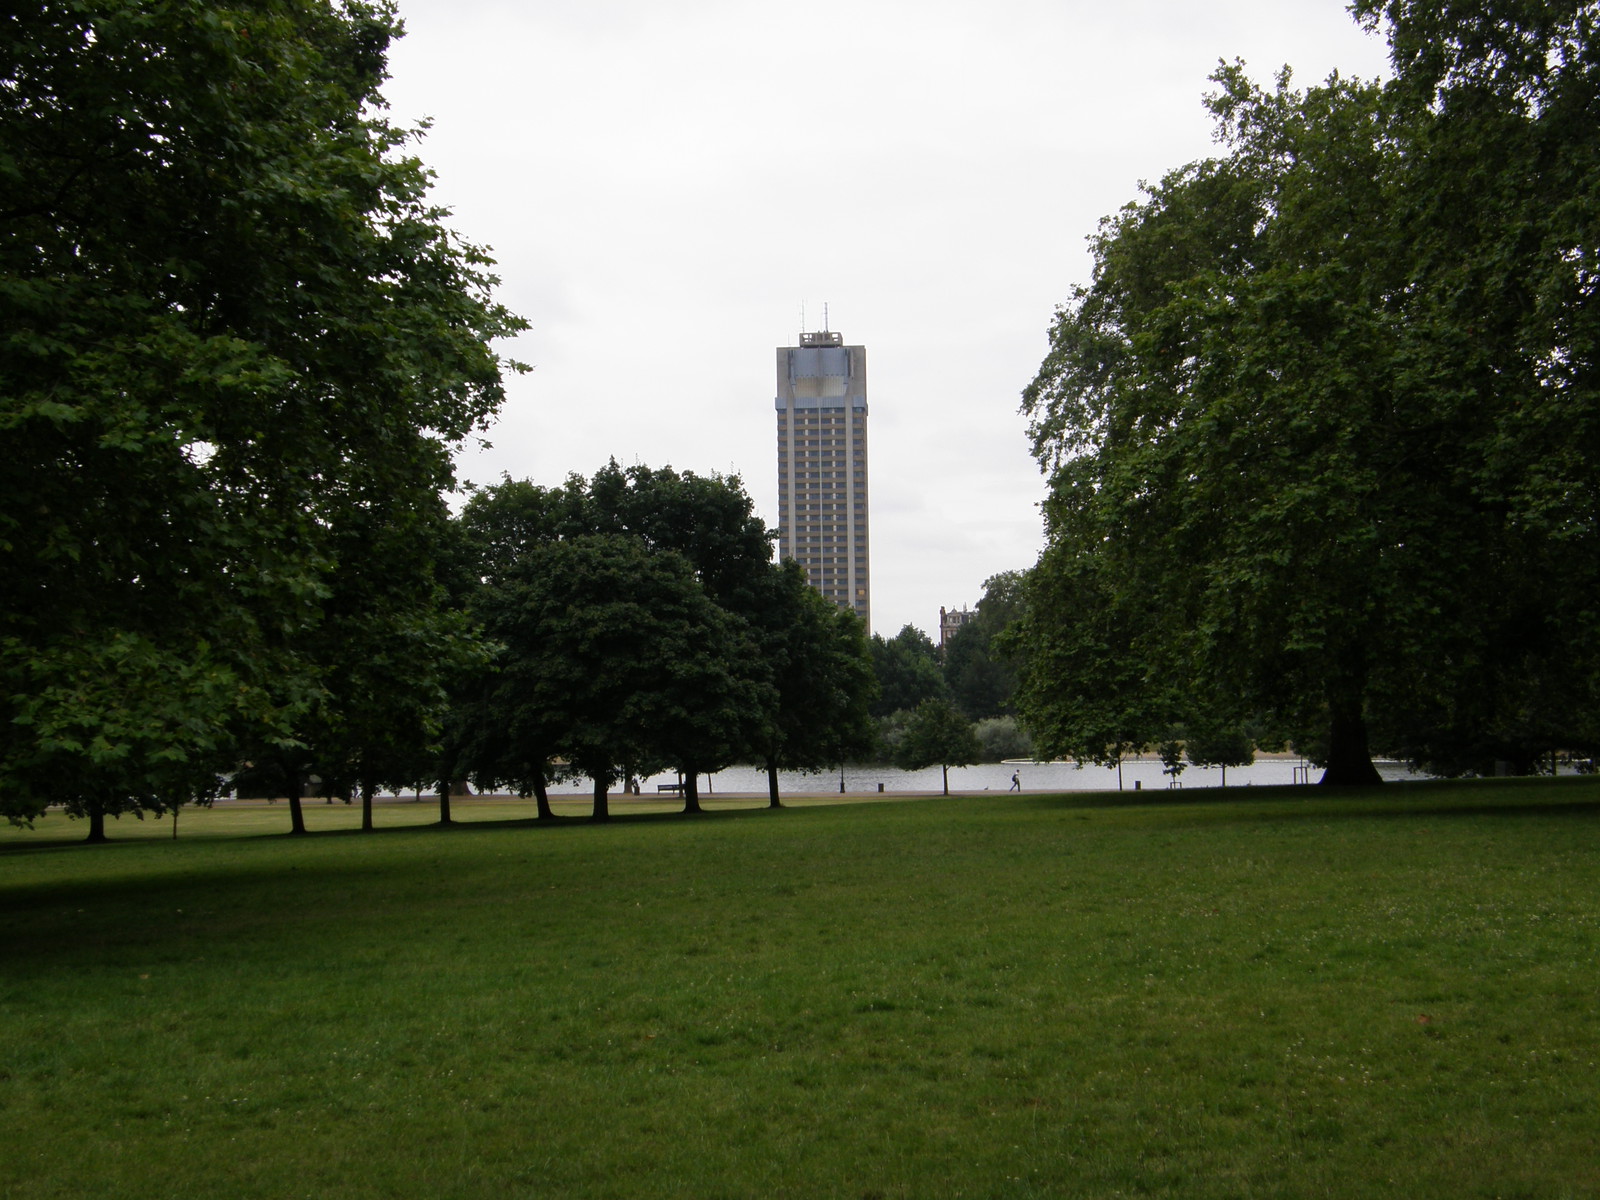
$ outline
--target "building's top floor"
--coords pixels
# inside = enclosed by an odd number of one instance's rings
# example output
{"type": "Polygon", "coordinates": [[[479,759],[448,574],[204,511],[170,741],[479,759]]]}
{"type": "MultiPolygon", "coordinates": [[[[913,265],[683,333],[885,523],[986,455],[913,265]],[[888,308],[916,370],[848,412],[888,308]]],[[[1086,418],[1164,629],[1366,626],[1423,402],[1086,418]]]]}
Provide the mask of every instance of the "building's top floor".
{"type": "Polygon", "coordinates": [[[945,647],[958,631],[976,615],[974,611],[967,609],[947,609],[941,605],[940,612],[940,646],[941,650],[945,647]]]}
{"type": "Polygon", "coordinates": [[[866,347],[845,345],[842,333],[826,331],[802,333],[800,347],[777,347],[777,409],[813,409],[866,411],[866,347]]]}

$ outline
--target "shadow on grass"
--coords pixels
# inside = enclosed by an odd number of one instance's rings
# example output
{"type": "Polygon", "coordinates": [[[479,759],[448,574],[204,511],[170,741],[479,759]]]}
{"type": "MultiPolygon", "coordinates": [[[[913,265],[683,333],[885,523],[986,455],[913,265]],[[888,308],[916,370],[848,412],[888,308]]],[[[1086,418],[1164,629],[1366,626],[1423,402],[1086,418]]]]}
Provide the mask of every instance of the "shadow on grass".
{"type": "Polygon", "coordinates": [[[1506,816],[1593,817],[1600,814],[1600,778],[1581,776],[1561,777],[1407,781],[1372,787],[1324,787],[1320,785],[1283,785],[1219,788],[1053,794],[1026,798],[1025,803],[1048,809],[1133,810],[1174,809],[1220,821],[1253,821],[1306,819],[1402,818],[1423,815],[1443,817],[1506,816]]]}
{"type": "MultiPolygon", "coordinates": [[[[1215,821],[1248,821],[1384,817],[1512,815],[1582,817],[1600,816],[1600,777],[1537,778],[1407,781],[1374,787],[1326,788],[1316,784],[1020,794],[970,793],[918,796],[904,800],[914,811],[917,804],[988,802],[1049,811],[1074,810],[1127,811],[1169,809],[1215,821]]],[[[186,846],[238,843],[312,845],[347,839],[400,839],[442,834],[458,840],[479,832],[580,830],[658,825],[688,825],[744,821],[816,811],[818,806],[788,805],[774,809],[763,803],[740,808],[635,812],[614,810],[606,821],[595,822],[588,813],[558,814],[548,818],[528,817],[483,818],[361,828],[320,829],[297,835],[288,831],[223,833],[212,832],[182,840],[186,846]]],[[[80,833],[0,845],[0,859],[75,851],[110,855],[133,846],[156,846],[169,839],[158,837],[117,838],[114,822],[105,843],[89,844],[80,833]]],[[[820,806],[829,811],[862,807],[889,814],[902,806],[847,802],[820,806]]]]}
{"type": "MultiPolygon", "coordinates": [[[[210,835],[169,844],[151,838],[115,840],[96,847],[65,839],[0,847],[0,857],[77,852],[90,855],[44,868],[53,878],[25,881],[0,877],[0,899],[10,919],[0,926],[0,962],[42,964],[176,941],[189,945],[271,925],[281,908],[329,913],[383,911],[391,898],[418,905],[418,889],[447,907],[464,892],[517,888],[538,875],[546,850],[561,846],[564,877],[571,880],[573,855],[606,857],[603,830],[731,828],[775,813],[765,806],[703,812],[620,813],[599,827],[577,813],[544,820],[528,817],[322,831],[296,836],[284,832],[210,835]],[[426,881],[434,877],[456,881],[434,893],[426,881]],[[579,829],[594,830],[595,838],[577,838],[579,829]]],[[[913,839],[928,821],[949,828],[992,818],[1012,823],[1055,814],[1132,814],[1141,829],[1190,824],[1286,824],[1350,820],[1594,819],[1600,815],[1600,779],[1563,779],[1412,783],[1369,789],[1327,789],[1297,786],[1145,792],[932,797],[903,805],[835,805],[776,809],[785,822],[825,817],[834,827],[828,836],[851,838],[838,822],[902,823],[889,837],[913,839]]],[[[639,837],[623,839],[637,849],[639,837]]]]}
{"type": "Polygon", "coordinates": [[[519,817],[454,819],[447,824],[436,821],[381,826],[368,830],[357,828],[318,829],[298,834],[285,829],[264,832],[257,830],[228,833],[210,831],[198,836],[171,838],[167,836],[116,837],[120,818],[107,822],[107,841],[92,844],[86,841],[87,824],[70,825],[68,834],[0,845],[0,859],[75,851],[105,854],[132,847],[153,847],[172,840],[190,846],[197,844],[220,845],[230,843],[287,843],[301,845],[340,839],[402,838],[426,835],[467,836],[477,831],[593,829],[663,823],[717,822],[738,818],[757,818],[767,814],[805,811],[801,806],[774,808],[764,805],[728,809],[710,808],[694,814],[680,810],[639,812],[613,811],[607,820],[597,822],[587,813],[557,814],[549,818],[519,817]]]}

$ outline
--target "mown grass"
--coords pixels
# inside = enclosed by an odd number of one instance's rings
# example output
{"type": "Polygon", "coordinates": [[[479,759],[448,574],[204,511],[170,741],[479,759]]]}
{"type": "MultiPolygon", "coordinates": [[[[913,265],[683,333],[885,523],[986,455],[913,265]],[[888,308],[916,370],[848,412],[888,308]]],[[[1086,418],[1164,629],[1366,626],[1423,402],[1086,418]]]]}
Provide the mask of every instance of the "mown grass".
{"type": "Polygon", "coordinates": [[[0,834],[0,1196],[703,1197],[1591,1197],[1600,1193],[1599,784],[1549,781],[1393,787],[1374,797],[1260,789],[1223,798],[993,797],[623,819],[604,827],[495,821],[307,837],[226,836],[227,829],[282,828],[279,809],[190,814],[176,843],[151,836],[96,848],[64,843],[50,829],[0,834]]]}

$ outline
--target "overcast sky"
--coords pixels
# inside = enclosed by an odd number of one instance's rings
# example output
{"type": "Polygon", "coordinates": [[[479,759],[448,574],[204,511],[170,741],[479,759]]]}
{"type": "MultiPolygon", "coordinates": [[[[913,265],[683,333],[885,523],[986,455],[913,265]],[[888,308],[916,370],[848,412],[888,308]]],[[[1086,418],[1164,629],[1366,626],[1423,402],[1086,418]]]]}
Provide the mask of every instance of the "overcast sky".
{"type": "Polygon", "coordinates": [[[503,282],[498,296],[533,326],[507,350],[535,370],[515,380],[488,449],[462,455],[461,478],[491,484],[504,473],[549,485],[616,460],[739,476],[768,524],[777,520],[774,349],[823,322],[868,352],[873,631],[889,637],[908,622],[936,636],[939,606],[971,606],[989,575],[1032,565],[1041,545],[1042,478],[1029,455],[1018,395],[1039,367],[1053,310],[1090,271],[1086,240],[1102,217],[1138,196],[1138,184],[1215,150],[1202,100],[1218,60],[1241,58],[1261,82],[1289,63],[1299,83],[1384,73],[1385,45],[1357,28],[1339,0],[993,0],[985,4],[890,0],[778,5],[750,0],[399,0],[408,35],[391,52],[390,114],[399,123],[434,122],[419,153],[438,174],[436,195],[467,239],[492,248],[503,282]]]}

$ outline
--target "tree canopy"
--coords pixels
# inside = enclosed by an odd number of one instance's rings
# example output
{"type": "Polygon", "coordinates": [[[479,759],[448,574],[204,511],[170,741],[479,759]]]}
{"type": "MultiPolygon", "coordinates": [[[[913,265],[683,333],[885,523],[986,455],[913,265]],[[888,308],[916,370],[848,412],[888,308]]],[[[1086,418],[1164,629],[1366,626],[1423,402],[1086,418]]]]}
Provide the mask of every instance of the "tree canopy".
{"type": "Polygon", "coordinates": [[[729,765],[749,743],[771,705],[747,627],[704,595],[686,559],[672,551],[649,551],[639,540],[603,533],[544,543],[529,552],[517,581],[483,596],[474,610],[501,647],[484,721],[508,726],[495,743],[527,772],[542,771],[547,760],[558,755],[593,782],[597,821],[608,816],[607,791],[620,780],[674,765],[690,776],[729,765]]]}
{"type": "Polygon", "coordinates": [[[739,761],[766,763],[775,804],[777,769],[817,769],[865,748],[873,735],[865,714],[874,685],[861,622],[809,589],[794,563],[773,564],[770,538],[738,479],[611,463],[587,480],[575,475],[554,489],[512,479],[474,493],[460,518],[473,576],[467,607],[495,648],[495,660],[462,687],[451,729],[459,764],[482,782],[508,782],[539,795],[556,761],[594,780],[597,817],[606,815],[606,791],[615,781],[673,766],[684,775],[686,811],[698,809],[697,777],[739,761]]]}
{"type": "MultiPolygon", "coordinates": [[[[0,806],[21,819],[58,800],[92,817],[204,790],[244,740],[295,741],[295,720],[324,694],[314,638],[334,578],[366,567],[345,538],[350,527],[380,519],[401,532],[444,520],[438,494],[451,484],[450,448],[487,422],[501,403],[503,362],[489,344],[523,325],[490,297],[489,259],[451,234],[427,196],[430,174],[404,147],[412,135],[383,118],[386,48],[400,27],[387,3],[233,3],[42,0],[7,13],[0,49],[0,420],[8,450],[7,481],[0,493],[0,696],[0,806]]],[[[434,596],[426,563],[411,561],[412,599],[400,622],[423,621],[434,596]]]]}
{"type": "Polygon", "coordinates": [[[756,631],[776,689],[774,717],[758,747],[767,769],[770,805],[779,805],[778,774],[780,770],[818,771],[871,753],[877,736],[870,712],[877,686],[863,623],[853,611],[838,607],[806,582],[804,570],[790,559],[776,565],[768,580],[768,601],[756,612],[756,631]]]}
{"type": "Polygon", "coordinates": [[[923,701],[910,715],[894,753],[894,764],[906,770],[916,770],[933,765],[941,765],[943,794],[948,795],[948,768],[976,763],[982,757],[982,749],[971,723],[947,697],[936,697],[923,701]]]}
{"type": "Polygon", "coordinates": [[[1362,5],[1387,19],[1398,77],[1387,85],[1340,79],[1297,91],[1285,72],[1270,90],[1252,84],[1238,65],[1220,68],[1210,102],[1226,154],[1176,170],[1099,229],[1093,279],[1055,316],[1049,355],[1024,396],[1037,456],[1051,474],[1047,549],[1029,578],[1020,709],[1044,751],[1092,757],[1155,741],[1177,720],[1220,729],[1264,713],[1327,763],[1326,782],[1375,782],[1374,745],[1436,764],[1466,749],[1521,761],[1555,746],[1593,743],[1596,534],[1596,455],[1581,450],[1594,419],[1594,296],[1600,168],[1593,10],[1570,1],[1553,5],[1362,5]]]}
{"type": "Polygon", "coordinates": [[[877,695],[871,710],[874,717],[883,718],[898,712],[913,710],[926,699],[948,696],[948,688],[942,673],[938,649],[926,633],[908,623],[889,640],[875,633],[870,637],[870,653],[877,686],[877,695]]]}
{"type": "Polygon", "coordinates": [[[1009,714],[1017,682],[1016,668],[997,640],[1022,612],[1022,573],[1010,570],[987,579],[973,615],[952,636],[943,651],[943,672],[953,699],[970,720],[977,721],[1009,714]]]}

